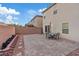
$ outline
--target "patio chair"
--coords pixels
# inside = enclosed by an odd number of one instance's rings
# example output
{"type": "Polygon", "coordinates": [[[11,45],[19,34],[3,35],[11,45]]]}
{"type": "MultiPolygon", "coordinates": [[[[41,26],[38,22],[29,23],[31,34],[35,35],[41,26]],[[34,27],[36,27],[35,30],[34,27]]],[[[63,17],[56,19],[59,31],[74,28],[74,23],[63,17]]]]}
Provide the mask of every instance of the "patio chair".
{"type": "Polygon", "coordinates": [[[48,33],[48,38],[51,39],[49,38],[54,38],[55,34],[56,33],[48,33]]]}
{"type": "Polygon", "coordinates": [[[57,39],[59,39],[60,33],[55,33],[55,34],[54,38],[57,39]]]}
{"type": "Polygon", "coordinates": [[[49,33],[48,35],[48,39],[52,38],[53,39],[59,39],[59,37],[60,33],[49,33]]]}

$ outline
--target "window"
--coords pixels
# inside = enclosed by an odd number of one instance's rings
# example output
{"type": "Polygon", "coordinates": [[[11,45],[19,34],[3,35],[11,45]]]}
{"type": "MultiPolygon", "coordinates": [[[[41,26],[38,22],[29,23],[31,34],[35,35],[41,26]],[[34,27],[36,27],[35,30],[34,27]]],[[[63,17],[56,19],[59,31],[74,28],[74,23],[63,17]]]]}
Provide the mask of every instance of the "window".
{"type": "Polygon", "coordinates": [[[51,26],[47,25],[45,27],[45,32],[49,33],[50,31],[50,27],[51,26]]]}
{"type": "Polygon", "coordinates": [[[57,14],[57,10],[56,9],[53,13],[54,15],[57,14]]]}
{"type": "Polygon", "coordinates": [[[62,33],[67,34],[69,34],[69,24],[67,23],[63,23],[62,26],[62,33]]]}

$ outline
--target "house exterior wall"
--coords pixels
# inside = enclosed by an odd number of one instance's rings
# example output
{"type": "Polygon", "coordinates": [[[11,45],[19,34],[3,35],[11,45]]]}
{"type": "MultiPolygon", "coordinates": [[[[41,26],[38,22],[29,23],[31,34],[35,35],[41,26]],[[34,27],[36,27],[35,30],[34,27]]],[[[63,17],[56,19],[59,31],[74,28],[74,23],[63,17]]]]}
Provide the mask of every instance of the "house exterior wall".
{"type": "Polygon", "coordinates": [[[50,28],[51,32],[59,32],[60,33],[62,38],[71,39],[69,40],[79,41],[79,26],[78,28],[79,22],[79,15],[78,17],[79,13],[79,4],[75,3],[71,3],[69,4],[65,3],[61,4],[63,3],[59,4],[61,3],[55,5],[45,12],[44,11],[45,20],[43,16],[43,33],[45,33],[45,25],[47,25],[51,23],[51,30],[50,28]],[[69,25],[69,34],[63,34],[62,31],[62,23],[68,23],[69,25]],[[57,14],[53,14],[53,13],[56,9],[57,10],[57,14]]]}
{"type": "Polygon", "coordinates": [[[40,27],[41,28],[42,27],[42,23],[43,17],[37,16],[36,18],[31,21],[33,22],[28,23],[34,25],[36,27],[40,27]]]}
{"type": "Polygon", "coordinates": [[[1,25],[0,26],[0,45],[1,47],[2,43],[6,41],[11,35],[15,34],[15,27],[9,26],[5,25],[7,26],[1,25]]]}

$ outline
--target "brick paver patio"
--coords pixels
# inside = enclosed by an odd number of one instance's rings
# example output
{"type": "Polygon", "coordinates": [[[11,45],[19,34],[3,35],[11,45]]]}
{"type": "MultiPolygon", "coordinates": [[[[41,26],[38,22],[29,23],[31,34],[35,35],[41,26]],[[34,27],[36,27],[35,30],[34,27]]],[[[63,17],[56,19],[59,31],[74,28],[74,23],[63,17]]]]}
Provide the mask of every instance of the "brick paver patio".
{"type": "Polygon", "coordinates": [[[18,40],[16,45],[14,49],[14,56],[24,56],[24,46],[23,35],[18,35],[18,40]]]}
{"type": "Polygon", "coordinates": [[[24,39],[25,51],[25,55],[28,56],[63,56],[68,54],[74,50],[78,48],[79,48],[79,43],[68,40],[64,39],[54,40],[49,40],[45,38],[46,37],[40,34],[34,34],[32,35],[24,35],[24,39]]]}

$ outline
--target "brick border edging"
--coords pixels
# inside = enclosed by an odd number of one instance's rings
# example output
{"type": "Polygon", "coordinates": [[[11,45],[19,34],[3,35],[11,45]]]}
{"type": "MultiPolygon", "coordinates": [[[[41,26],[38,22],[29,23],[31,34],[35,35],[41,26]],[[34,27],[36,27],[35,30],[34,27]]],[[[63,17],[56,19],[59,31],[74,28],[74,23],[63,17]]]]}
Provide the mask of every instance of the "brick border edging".
{"type": "Polygon", "coordinates": [[[24,51],[23,49],[23,54],[25,57],[25,48],[24,43],[24,39],[23,35],[22,35],[23,47],[24,51]]]}
{"type": "Polygon", "coordinates": [[[25,56],[25,51],[24,44],[23,35],[21,34],[18,35],[18,40],[14,49],[13,56],[25,56]],[[22,46],[21,47],[21,48],[18,47],[22,46]],[[20,43],[22,44],[19,44],[20,43]]]}
{"type": "Polygon", "coordinates": [[[18,39],[18,36],[16,35],[9,45],[4,49],[2,50],[0,50],[0,55],[3,56],[12,56],[14,48],[18,39]]]}
{"type": "Polygon", "coordinates": [[[76,49],[67,54],[66,56],[79,56],[79,52],[75,52],[78,51],[79,51],[79,48],[76,49]],[[77,53],[78,53],[78,54],[77,55],[77,53]]]}

